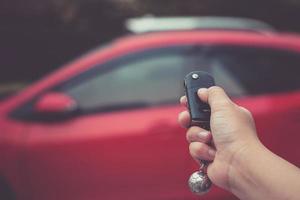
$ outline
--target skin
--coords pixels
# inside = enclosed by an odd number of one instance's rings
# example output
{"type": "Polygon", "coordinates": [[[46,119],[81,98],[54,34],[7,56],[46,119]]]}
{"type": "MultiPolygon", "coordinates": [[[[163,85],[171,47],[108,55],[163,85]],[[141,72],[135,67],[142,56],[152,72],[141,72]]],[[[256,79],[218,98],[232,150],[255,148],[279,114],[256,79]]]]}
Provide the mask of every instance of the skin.
{"type": "MultiPolygon", "coordinates": [[[[257,136],[254,120],[250,112],[231,101],[222,88],[215,86],[207,89],[203,88],[199,89],[198,94],[199,98],[210,105],[211,109],[211,130],[210,132],[196,126],[188,128],[186,135],[189,145],[190,155],[198,162],[201,160],[207,160],[211,161],[206,172],[214,184],[231,192],[241,199],[261,200],[270,199],[300,199],[300,169],[276,155],[267,149],[260,141],[257,136]]],[[[178,120],[181,125],[186,128],[189,126],[190,118],[188,111],[183,111],[178,115],[178,120]]],[[[182,105],[187,106],[187,100],[185,96],[180,99],[182,105]]]]}

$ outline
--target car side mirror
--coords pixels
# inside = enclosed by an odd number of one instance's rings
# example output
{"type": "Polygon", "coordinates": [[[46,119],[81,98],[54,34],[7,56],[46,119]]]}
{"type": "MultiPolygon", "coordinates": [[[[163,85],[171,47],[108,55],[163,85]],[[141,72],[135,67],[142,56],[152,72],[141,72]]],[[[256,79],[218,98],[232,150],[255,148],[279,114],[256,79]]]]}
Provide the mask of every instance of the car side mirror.
{"type": "Polygon", "coordinates": [[[78,109],[77,104],[75,100],[73,98],[66,94],[59,92],[50,92],[41,96],[37,101],[34,106],[34,109],[37,114],[47,115],[52,116],[56,115],[59,116],[66,115],[72,113],[78,109]]]}

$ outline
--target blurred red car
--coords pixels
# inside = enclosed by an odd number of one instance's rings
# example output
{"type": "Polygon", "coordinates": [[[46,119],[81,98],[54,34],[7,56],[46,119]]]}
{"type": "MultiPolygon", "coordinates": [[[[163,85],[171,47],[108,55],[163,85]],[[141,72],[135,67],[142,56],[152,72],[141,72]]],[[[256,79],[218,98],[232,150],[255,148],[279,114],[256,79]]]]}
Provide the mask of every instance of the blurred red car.
{"type": "MultiPolygon", "coordinates": [[[[294,164],[300,166],[299,146],[300,136],[300,37],[286,34],[264,32],[213,30],[193,30],[164,32],[135,35],[122,38],[103,48],[96,50],[65,66],[0,104],[0,182],[2,199],[9,198],[37,200],[80,199],[140,199],[198,199],[188,190],[187,183],[188,176],[198,168],[190,157],[184,131],[177,123],[177,115],[183,108],[179,106],[178,99],[183,93],[183,78],[189,72],[195,70],[207,71],[215,77],[217,84],[223,87],[237,103],[251,110],[255,118],[259,135],[265,145],[273,151],[294,164]]],[[[217,199],[236,199],[231,195],[215,186],[210,192],[201,198],[210,200],[217,199]]]]}

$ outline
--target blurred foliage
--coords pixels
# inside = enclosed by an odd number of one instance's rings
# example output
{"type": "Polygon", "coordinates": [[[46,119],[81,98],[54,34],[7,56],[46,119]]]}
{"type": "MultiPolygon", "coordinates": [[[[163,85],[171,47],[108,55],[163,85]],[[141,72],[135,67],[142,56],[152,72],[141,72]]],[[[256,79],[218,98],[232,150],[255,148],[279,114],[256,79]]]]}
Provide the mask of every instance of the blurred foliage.
{"type": "Polygon", "coordinates": [[[142,16],[146,14],[153,14],[159,16],[176,16],[180,15],[189,16],[203,16],[208,15],[248,17],[262,20],[271,24],[280,30],[289,31],[300,31],[300,25],[297,19],[300,19],[300,0],[228,0],[224,1],[218,0],[165,0],[161,1],[155,0],[25,0],[0,0],[0,40],[1,44],[0,49],[2,59],[0,61],[1,70],[0,75],[0,82],[23,81],[31,81],[54,69],[69,60],[74,58],[90,49],[119,36],[126,34],[123,23],[126,18],[142,16]]]}

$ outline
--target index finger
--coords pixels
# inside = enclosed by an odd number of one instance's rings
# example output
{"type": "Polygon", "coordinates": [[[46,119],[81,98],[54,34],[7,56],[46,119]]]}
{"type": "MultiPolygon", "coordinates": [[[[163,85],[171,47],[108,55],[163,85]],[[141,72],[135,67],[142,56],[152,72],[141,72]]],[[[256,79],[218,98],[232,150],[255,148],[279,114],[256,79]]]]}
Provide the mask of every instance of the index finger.
{"type": "Polygon", "coordinates": [[[180,113],[179,113],[178,117],[178,121],[180,125],[184,128],[188,128],[190,124],[190,116],[188,111],[184,111],[180,113]]]}
{"type": "Polygon", "coordinates": [[[182,96],[180,99],[180,104],[186,107],[187,107],[187,97],[186,96],[182,96]]]}

